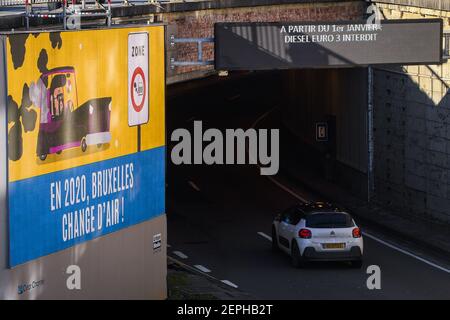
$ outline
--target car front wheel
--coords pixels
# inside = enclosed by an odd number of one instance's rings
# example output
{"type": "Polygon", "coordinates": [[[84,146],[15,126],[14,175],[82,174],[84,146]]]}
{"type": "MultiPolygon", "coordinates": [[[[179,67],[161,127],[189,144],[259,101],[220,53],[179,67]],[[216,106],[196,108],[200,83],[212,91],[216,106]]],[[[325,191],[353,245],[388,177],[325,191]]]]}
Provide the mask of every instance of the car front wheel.
{"type": "Polygon", "coordinates": [[[305,264],[303,258],[302,258],[296,241],[293,241],[291,252],[291,259],[292,265],[296,268],[300,268],[304,267],[305,264]]]}

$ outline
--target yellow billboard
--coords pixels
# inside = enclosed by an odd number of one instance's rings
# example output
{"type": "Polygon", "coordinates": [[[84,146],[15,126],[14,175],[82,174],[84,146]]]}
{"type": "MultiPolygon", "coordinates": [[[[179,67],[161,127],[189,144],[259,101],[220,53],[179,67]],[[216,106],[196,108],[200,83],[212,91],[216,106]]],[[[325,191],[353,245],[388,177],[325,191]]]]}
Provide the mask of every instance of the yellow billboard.
{"type": "Polygon", "coordinates": [[[164,213],[164,195],[165,121],[164,116],[165,86],[164,25],[72,31],[9,34],[6,39],[7,100],[8,130],[10,245],[10,264],[15,265],[71,246],[143,221],[164,213]]]}

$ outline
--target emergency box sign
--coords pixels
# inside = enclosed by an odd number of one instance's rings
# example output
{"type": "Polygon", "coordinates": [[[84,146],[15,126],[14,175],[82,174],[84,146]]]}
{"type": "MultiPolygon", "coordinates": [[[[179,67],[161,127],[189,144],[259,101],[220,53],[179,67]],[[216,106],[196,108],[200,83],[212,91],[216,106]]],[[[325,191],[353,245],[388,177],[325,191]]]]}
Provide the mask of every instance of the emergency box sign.
{"type": "Polygon", "coordinates": [[[137,126],[147,123],[149,119],[149,108],[148,103],[149,89],[148,65],[149,61],[148,52],[148,33],[144,32],[140,33],[130,33],[128,37],[128,126],[137,126]]]}

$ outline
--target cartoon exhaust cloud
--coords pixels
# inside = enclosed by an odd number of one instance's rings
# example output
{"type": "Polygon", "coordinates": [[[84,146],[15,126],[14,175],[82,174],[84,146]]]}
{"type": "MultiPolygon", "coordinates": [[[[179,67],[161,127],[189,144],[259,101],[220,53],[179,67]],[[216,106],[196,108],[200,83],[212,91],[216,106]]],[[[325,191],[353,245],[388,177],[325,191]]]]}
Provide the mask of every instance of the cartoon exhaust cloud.
{"type": "Polygon", "coordinates": [[[8,124],[14,123],[13,124],[8,133],[8,156],[10,160],[17,161],[22,157],[23,151],[23,146],[22,131],[29,132],[35,129],[37,114],[35,110],[31,109],[32,104],[29,93],[29,88],[27,84],[24,84],[22,92],[22,99],[20,107],[18,105],[13,99],[11,95],[8,96],[8,124]]]}

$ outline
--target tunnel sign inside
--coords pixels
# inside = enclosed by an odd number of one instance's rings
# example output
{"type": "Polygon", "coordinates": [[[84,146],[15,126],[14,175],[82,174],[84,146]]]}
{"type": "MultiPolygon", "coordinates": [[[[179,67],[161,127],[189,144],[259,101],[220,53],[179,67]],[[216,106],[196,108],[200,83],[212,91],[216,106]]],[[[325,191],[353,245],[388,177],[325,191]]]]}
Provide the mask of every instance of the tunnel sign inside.
{"type": "Polygon", "coordinates": [[[442,56],[442,19],[437,19],[395,20],[383,21],[379,24],[374,24],[363,21],[337,22],[285,23],[215,23],[215,70],[260,70],[328,67],[363,66],[377,64],[440,64],[442,56]]]}
{"type": "Polygon", "coordinates": [[[316,141],[328,141],[328,124],[325,122],[320,122],[316,123],[316,141]]]}
{"type": "Polygon", "coordinates": [[[130,33],[128,37],[128,126],[135,126],[147,123],[149,118],[148,97],[148,33],[130,33]]]}

